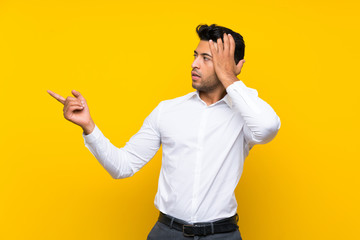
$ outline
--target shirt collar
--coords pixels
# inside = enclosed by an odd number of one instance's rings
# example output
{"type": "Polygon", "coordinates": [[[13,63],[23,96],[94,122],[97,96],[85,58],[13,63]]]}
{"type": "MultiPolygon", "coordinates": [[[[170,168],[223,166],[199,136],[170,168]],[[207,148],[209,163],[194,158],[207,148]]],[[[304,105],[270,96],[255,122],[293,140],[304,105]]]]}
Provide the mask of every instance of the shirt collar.
{"type": "MultiPolygon", "coordinates": [[[[231,108],[232,108],[232,102],[230,97],[229,94],[227,94],[221,99],[216,103],[223,101],[231,108]]],[[[190,98],[197,97],[198,99],[199,100],[203,102],[204,101],[200,98],[199,91],[197,90],[195,91],[190,93],[190,98]]]]}

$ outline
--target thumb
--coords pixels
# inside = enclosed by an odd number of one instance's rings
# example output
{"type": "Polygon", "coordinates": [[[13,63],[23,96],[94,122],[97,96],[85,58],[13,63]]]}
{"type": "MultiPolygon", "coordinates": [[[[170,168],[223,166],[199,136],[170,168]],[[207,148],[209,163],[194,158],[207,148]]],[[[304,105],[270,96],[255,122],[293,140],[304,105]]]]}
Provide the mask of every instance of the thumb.
{"type": "Polygon", "coordinates": [[[240,60],[236,66],[236,73],[237,75],[240,74],[242,68],[244,63],[245,63],[245,60],[243,59],[241,60],[240,60]]]}

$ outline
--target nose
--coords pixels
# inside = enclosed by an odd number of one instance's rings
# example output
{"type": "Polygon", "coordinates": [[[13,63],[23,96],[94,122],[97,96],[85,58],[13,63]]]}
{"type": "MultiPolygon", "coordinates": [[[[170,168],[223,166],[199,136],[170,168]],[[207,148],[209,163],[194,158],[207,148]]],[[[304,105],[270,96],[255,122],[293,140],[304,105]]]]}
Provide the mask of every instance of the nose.
{"type": "Polygon", "coordinates": [[[199,61],[198,57],[195,57],[195,58],[191,66],[194,70],[194,68],[199,68],[199,61]]]}

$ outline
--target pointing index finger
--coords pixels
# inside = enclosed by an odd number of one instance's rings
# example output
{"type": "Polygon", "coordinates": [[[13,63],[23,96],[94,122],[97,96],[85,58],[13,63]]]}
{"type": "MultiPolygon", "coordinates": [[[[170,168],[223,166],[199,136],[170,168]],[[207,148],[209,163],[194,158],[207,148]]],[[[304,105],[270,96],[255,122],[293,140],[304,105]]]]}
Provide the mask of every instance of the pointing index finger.
{"type": "Polygon", "coordinates": [[[57,100],[61,103],[64,104],[65,102],[65,98],[58,94],[51,91],[52,90],[47,90],[48,93],[57,100]]]}

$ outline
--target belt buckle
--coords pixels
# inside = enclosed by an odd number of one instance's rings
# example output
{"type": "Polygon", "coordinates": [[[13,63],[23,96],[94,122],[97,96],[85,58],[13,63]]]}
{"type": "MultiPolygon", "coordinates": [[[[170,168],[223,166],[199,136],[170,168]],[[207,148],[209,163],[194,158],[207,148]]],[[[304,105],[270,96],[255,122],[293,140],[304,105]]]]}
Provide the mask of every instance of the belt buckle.
{"type": "Polygon", "coordinates": [[[185,233],[185,227],[193,227],[193,225],[188,225],[184,224],[183,227],[183,235],[187,237],[191,237],[196,235],[193,233],[194,234],[189,234],[185,233]]]}

